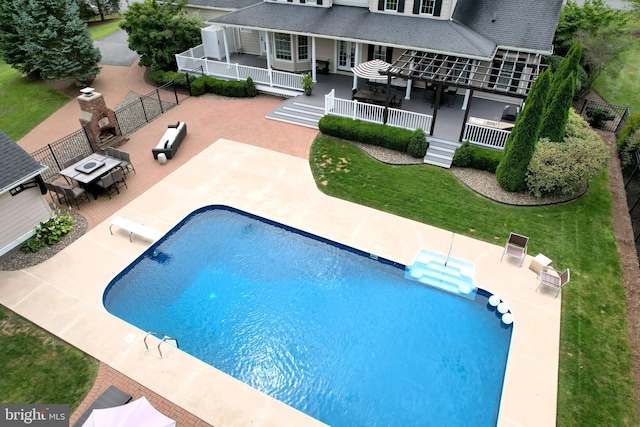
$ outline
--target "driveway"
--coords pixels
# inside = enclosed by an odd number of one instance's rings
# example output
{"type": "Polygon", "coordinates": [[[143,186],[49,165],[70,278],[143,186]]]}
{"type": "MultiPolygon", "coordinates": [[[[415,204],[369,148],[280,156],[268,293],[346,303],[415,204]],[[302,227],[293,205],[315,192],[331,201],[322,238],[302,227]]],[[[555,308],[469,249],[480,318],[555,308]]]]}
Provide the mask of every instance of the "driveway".
{"type": "Polygon", "coordinates": [[[102,59],[99,63],[100,65],[131,66],[138,57],[137,53],[129,49],[128,44],[128,38],[127,33],[123,30],[118,30],[118,31],[97,41],[94,41],[94,46],[98,48],[102,55],[102,59]]]}

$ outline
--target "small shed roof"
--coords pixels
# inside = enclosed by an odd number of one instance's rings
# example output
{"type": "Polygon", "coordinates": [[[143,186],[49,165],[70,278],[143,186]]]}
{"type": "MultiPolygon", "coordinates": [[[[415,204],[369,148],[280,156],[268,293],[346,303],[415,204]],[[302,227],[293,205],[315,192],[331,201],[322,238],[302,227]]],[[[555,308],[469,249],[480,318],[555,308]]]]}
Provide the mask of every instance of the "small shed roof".
{"type": "Polygon", "coordinates": [[[4,193],[25,181],[32,178],[47,168],[40,164],[6,134],[0,129],[0,194],[4,193]]]}

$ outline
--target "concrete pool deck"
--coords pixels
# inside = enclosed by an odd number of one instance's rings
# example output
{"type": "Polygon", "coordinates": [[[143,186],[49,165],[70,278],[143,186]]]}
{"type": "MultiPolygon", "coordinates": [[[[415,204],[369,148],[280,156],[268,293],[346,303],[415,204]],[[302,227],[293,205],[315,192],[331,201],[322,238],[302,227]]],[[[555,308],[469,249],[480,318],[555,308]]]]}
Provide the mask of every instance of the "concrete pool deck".
{"type": "MultiPolygon", "coordinates": [[[[120,215],[165,233],[193,210],[209,204],[225,204],[403,264],[411,264],[421,248],[446,253],[452,240],[450,232],[324,195],[317,189],[306,160],[250,145],[219,139],[54,257],[44,263],[21,271],[0,272],[0,303],[209,423],[218,426],[313,426],[322,424],[226,375],[204,363],[170,346],[163,346],[164,360],[158,357],[156,338],[149,338],[152,352],[145,352],[143,340],[146,333],[107,313],[102,305],[102,296],[107,283],[146,249],[151,242],[136,237],[131,244],[124,232],[115,228],[113,237],[109,232],[110,220],[120,215]]],[[[510,305],[515,319],[498,426],[555,425],[556,417],[561,298],[546,290],[534,291],[537,286],[536,274],[527,268],[531,257],[519,269],[517,260],[508,258],[500,261],[504,242],[493,245],[455,234],[451,256],[473,262],[476,267],[476,285],[498,295],[510,305]]]]}

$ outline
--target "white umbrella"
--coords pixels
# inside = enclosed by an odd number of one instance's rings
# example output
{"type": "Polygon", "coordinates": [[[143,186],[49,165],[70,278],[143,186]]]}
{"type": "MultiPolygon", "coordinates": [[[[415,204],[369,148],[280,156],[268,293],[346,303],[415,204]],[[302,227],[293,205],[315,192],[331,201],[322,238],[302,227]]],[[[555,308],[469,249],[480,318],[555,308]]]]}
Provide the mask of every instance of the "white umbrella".
{"type": "Polygon", "coordinates": [[[176,422],[163,414],[150,404],[145,397],[141,398],[124,405],[110,408],[93,410],[83,427],[176,427],[176,422]]]}
{"type": "Polygon", "coordinates": [[[384,61],[377,59],[375,59],[359,64],[351,69],[353,73],[357,76],[361,78],[368,79],[387,79],[388,76],[380,75],[378,71],[382,69],[386,70],[392,65],[384,61]]]}

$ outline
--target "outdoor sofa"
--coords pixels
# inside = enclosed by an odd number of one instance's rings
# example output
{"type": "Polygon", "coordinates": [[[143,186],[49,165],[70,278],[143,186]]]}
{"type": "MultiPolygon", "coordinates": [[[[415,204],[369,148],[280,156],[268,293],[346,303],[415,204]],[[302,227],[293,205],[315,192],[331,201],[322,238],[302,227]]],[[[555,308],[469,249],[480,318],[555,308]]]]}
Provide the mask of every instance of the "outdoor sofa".
{"type": "Polygon", "coordinates": [[[152,150],[154,159],[158,159],[158,155],[161,153],[165,154],[167,159],[171,159],[177,151],[187,133],[187,127],[185,122],[178,122],[178,123],[169,125],[168,128],[158,143],[152,150]]]}

